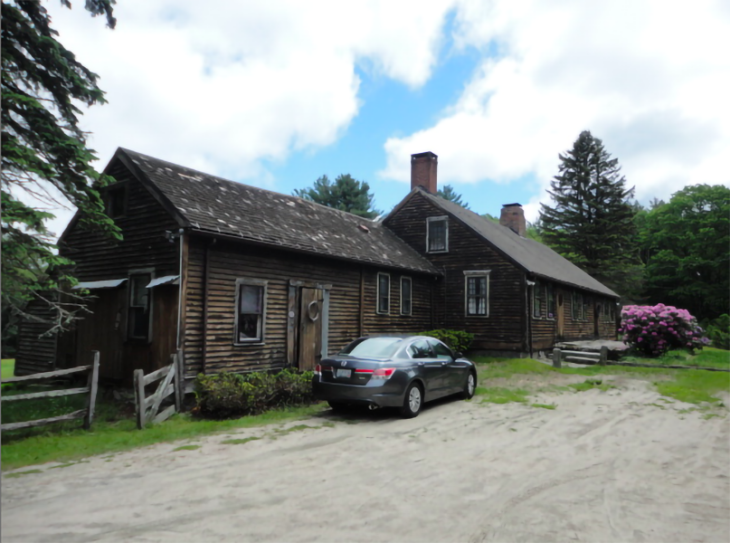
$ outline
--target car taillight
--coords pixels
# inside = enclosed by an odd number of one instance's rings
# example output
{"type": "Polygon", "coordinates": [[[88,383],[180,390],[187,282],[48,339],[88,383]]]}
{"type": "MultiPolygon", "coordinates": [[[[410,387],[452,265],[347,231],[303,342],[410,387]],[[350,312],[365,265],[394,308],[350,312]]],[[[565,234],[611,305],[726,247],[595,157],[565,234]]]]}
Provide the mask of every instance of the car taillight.
{"type": "Polygon", "coordinates": [[[321,375],[323,371],[332,371],[332,367],[330,366],[323,365],[317,364],[314,371],[315,375],[321,375]]]}
{"type": "Polygon", "coordinates": [[[372,375],[372,379],[379,379],[386,380],[390,378],[393,374],[396,368],[379,368],[374,370],[372,375]]]}

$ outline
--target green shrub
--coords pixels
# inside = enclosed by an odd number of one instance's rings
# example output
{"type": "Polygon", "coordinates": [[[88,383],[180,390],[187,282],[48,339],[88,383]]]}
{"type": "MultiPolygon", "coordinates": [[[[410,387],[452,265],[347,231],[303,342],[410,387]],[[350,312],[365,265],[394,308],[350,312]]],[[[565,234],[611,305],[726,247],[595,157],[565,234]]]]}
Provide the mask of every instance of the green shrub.
{"type": "Polygon", "coordinates": [[[721,349],[730,350],[730,315],[724,314],[710,322],[707,328],[707,334],[711,341],[713,347],[721,349]]]}
{"type": "Polygon", "coordinates": [[[196,405],[194,413],[207,418],[219,419],[234,418],[252,414],[258,414],[276,407],[304,405],[314,401],[311,384],[312,372],[299,373],[289,370],[284,370],[276,374],[257,372],[242,375],[225,372],[213,375],[198,374],[195,385],[196,405]]]}
{"type": "Polygon", "coordinates": [[[313,372],[298,373],[287,369],[282,371],[276,375],[277,401],[277,406],[288,406],[303,405],[315,402],[311,381],[313,376],[313,372]]]}
{"type": "Polygon", "coordinates": [[[423,332],[417,335],[430,336],[440,340],[447,344],[453,351],[465,353],[469,348],[474,338],[474,334],[459,330],[441,329],[434,330],[423,332]]]}

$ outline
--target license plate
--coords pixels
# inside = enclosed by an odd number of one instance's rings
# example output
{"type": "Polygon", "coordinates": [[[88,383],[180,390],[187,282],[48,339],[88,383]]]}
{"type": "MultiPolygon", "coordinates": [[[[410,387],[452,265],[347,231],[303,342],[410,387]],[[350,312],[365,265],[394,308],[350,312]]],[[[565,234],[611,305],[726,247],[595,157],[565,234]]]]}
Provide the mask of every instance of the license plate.
{"type": "Polygon", "coordinates": [[[338,378],[350,378],[351,376],[351,371],[353,370],[347,369],[336,369],[336,374],[334,375],[338,378]]]}

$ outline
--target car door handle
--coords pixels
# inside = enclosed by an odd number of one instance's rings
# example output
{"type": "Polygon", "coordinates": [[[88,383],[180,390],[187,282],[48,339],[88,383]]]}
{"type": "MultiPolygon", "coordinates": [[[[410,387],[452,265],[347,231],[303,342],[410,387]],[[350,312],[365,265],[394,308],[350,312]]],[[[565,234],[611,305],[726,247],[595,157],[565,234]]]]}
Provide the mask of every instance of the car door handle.
{"type": "Polygon", "coordinates": [[[419,366],[423,366],[424,364],[424,362],[417,362],[418,367],[419,366]]]}
{"type": "Polygon", "coordinates": [[[447,362],[443,361],[445,362],[441,362],[442,367],[443,366],[446,366],[447,364],[447,362]]]}

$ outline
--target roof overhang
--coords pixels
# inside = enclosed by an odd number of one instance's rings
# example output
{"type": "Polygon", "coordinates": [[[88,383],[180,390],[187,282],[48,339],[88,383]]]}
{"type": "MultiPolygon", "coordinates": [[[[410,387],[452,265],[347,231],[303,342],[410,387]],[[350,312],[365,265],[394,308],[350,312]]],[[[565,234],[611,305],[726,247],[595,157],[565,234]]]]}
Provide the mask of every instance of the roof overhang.
{"type": "Polygon", "coordinates": [[[118,279],[95,281],[80,282],[72,288],[75,290],[82,289],[94,290],[115,288],[119,286],[127,280],[127,278],[118,279]]]}
{"type": "Polygon", "coordinates": [[[145,288],[153,288],[165,284],[171,284],[175,285],[179,284],[179,275],[169,275],[153,279],[145,288]]]}

